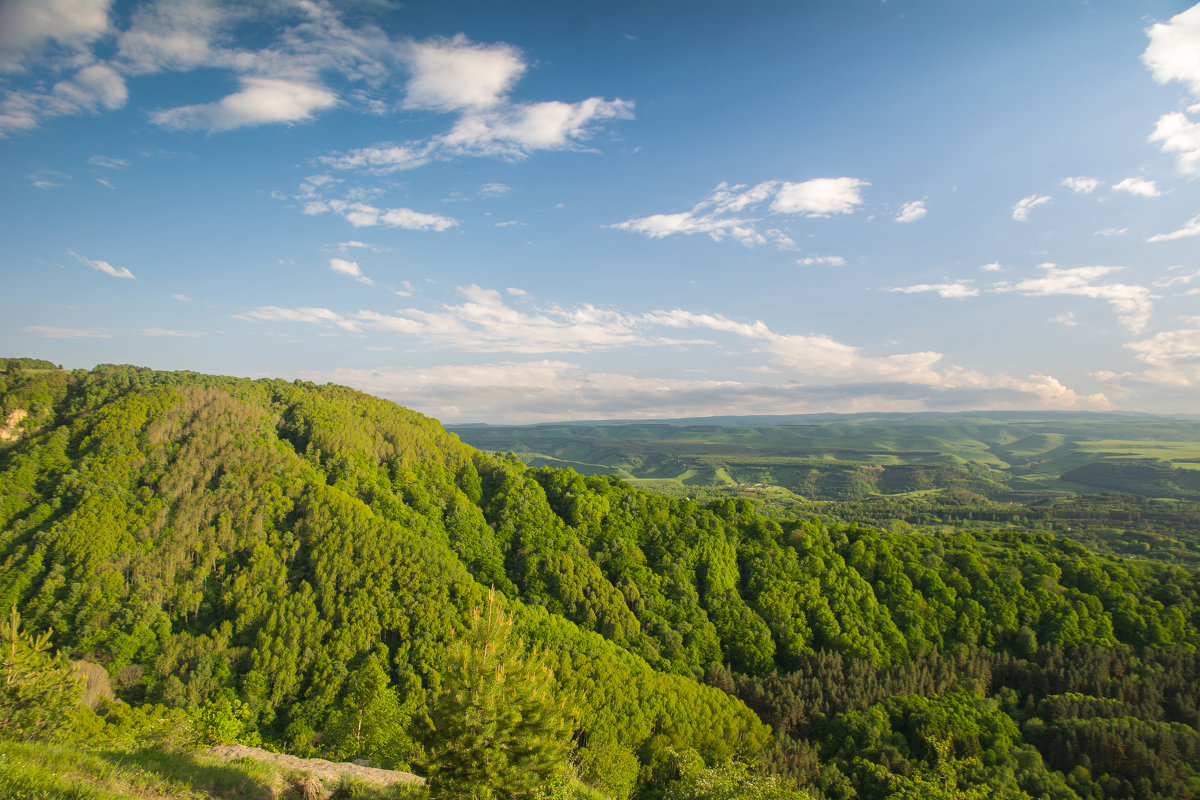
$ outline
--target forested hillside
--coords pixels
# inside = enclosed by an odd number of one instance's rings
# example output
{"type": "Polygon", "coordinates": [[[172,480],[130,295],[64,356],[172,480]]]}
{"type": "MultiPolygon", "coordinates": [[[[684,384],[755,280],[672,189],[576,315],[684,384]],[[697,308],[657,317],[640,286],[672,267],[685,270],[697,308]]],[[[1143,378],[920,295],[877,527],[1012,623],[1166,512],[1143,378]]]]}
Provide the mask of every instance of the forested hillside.
{"type": "Polygon", "coordinates": [[[530,694],[547,693],[553,701],[524,714],[530,737],[558,738],[546,757],[570,761],[581,784],[612,798],[669,796],[960,797],[986,792],[1008,797],[1200,797],[1200,579],[1172,565],[1105,558],[1047,532],[897,533],[840,523],[767,518],[745,499],[703,504],[641,492],[616,478],[541,468],[469,448],[431,419],[343,387],[230,378],[112,366],[72,372],[9,362],[0,397],[0,604],[19,609],[27,630],[52,630],[55,647],[105,669],[121,701],[182,709],[194,719],[233,718],[233,737],[304,755],[366,759],[441,777],[454,756],[456,694],[471,671],[470,641],[508,641],[528,669],[530,694]],[[492,585],[504,598],[516,636],[502,635],[504,612],[487,640],[479,615],[492,585]],[[535,678],[541,665],[552,670],[551,684],[535,678]]]}

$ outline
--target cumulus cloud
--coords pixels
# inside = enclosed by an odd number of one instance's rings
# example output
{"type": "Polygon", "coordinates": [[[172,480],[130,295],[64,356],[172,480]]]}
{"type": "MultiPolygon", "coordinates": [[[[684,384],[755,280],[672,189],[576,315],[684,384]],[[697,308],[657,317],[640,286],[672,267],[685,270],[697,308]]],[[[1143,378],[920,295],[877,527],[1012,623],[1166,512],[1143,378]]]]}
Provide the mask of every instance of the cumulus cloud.
{"type": "Polygon", "coordinates": [[[407,108],[446,111],[487,108],[498,105],[527,68],[519,49],[502,43],[488,45],[471,42],[461,34],[451,39],[436,39],[411,44],[405,58],[412,72],[407,88],[404,104],[407,108]]]}
{"type": "Polygon", "coordinates": [[[1114,266],[1089,266],[1074,268],[1060,268],[1053,264],[1043,264],[1044,276],[1023,280],[1014,285],[1011,290],[1029,296],[1074,295],[1104,300],[1113,307],[1121,323],[1135,333],[1143,331],[1148,323],[1152,309],[1154,296],[1147,287],[1130,284],[1097,282],[1102,278],[1122,269],[1114,266]]]}
{"type": "Polygon", "coordinates": [[[1150,43],[1142,55],[1143,62],[1149,67],[1156,82],[1180,81],[1188,86],[1193,95],[1200,97],[1200,5],[1196,5],[1172,17],[1166,23],[1156,23],[1147,30],[1150,43]]]}
{"type": "Polygon", "coordinates": [[[904,204],[894,220],[901,223],[910,223],[918,220],[926,216],[927,212],[924,201],[910,201],[904,204]]]}
{"type": "MultiPolygon", "coordinates": [[[[1177,81],[1186,85],[1194,97],[1200,98],[1200,5],[1196,5],[1172,17],[1166,23],[1157,23],[1146,31],[1150,41],[1141,58],[1158,83],[1177,81]]],[[[1200,173],[1200,123],[1194,123],[1183,112],[1171,112],[1160,117],[1150,138],[1150,142],[1159,143],[1163,151],[1176,154],[1178,171],[1186,176],[1200,173]]],[[[1193,106],[1190,111],[1197,111],[1200,106],[1193,106]]]]}
{"type": "Polygon", "coordinates": [[[23,331],[35,334],[43,338],[79,339],[86,338],[111,338],[111,335],[103,331],[95,329],[79,329],[48,326],[32,326],[23,328],[23,331]]]}
{"type": "Polygon", "coordinates": [[[68,254],[77,260],[91,268],[116,278],[127,279],[135,279],[134,274],[128,269],[124,267],[115,267],[106,261],[89,259],[78,254],[68,249],[68,254]]]}
{"type": "Polygon", "coordinates": [[[1003,266],[998,262],[991,262],[981,266],[980,269],[981,271],[990,272],[997,272],[1003,270],[1003,266]]]}
{"type": "Polygon", "coordinates": [[[1040,205],[1050,202],[1052,198],[1047,195],[1038,195],[1034,194],[1026,197],[1017,202],[1012,209],[1012,218],[1017,221],[1024,222],[1028,220],[1032,209],[1040,205]]]}
{"type": "Polygon", "coordinates": [[[1146,241],[1153,242],[1171,241],[1179,239],[1200,236],[1200,215],[1197,215],[1186,222],[1183,227],[1173,232],[1151,236],[1146,241]]]}
{"type": "Polygon", "coordinates": [[[8,0],[0,5],[0,72],[16,72],[25,69],[29,59],[35,58],[50,41],[71,51],[82,51],[84,47],[100,37],[108,30],[108,12],[113,0],[8,0]]]}
{"type": "Polygon", "coordinates": [[[802,214],[809,217],[823,217],[853,213],[862,203],[861,188],[871,184],[863,180],[847,177],[833,178],[819,178],[797,183],[781,182],[769,209],[777,214],[802,214]]]}
{"type": "Polygon", "coordinates": [[[1069,177],[1062,180],[1062,185],[1077,193],[1090,194],[1099,186],[1099,180],[1089,177],[1069,177]]]}
{"type": "Polygon", "coordinates": [[[314,113],[337,104],[337,95],[323,87],[303,82],[274,78],[248,77],[241,80],[242,90],[213,103],[184,106],[153,112],[150,116],[154,123],[171,130],[203,130],[211,133],[274,123],[291,123],[308,121],[314,113]]]}
{"type": "Polygon", "coordinates": [[[920,284],[903,287],[891,287],[887,291],[903,293],[917,293],[936,292],[939,296],[949,299],[959,299],[978,296],[980,292],[977,288],[971,285],[969,281],[957,281],[952,283],[930,284],[920,284]]]}
{"type": "Polygon", "coordinates": [[[1177,168],[1180,174],[1189,175],[1200,174],[1200,123],[1193,123],[1183,112],[1171,112],[1160,117],[1153,132],[1149,138],[1150,142],[1159,143],[1163,151],[1177,155],[1177,168]]]}
{"type": "Polygon", "coordinates": [[[374,281],[363,274],[357,262],[337,258],[330,259],[330,266],[331,270],[337,273],[349,276],[367,285],[374,285],[374,281]]]}
{"type": "MultiPolygon", "coordinates": [[[[1151,382],[1179,386],[1200,386],[1200,326],[1170,331],[1164,331],[1144,340],[1128,343],[1124,346],[1133,351],[1138,359],[1148,366],[1138,378],[1151,382]]],[[[1192,323],[1200,322],[1200,318],[1193,318],[1192,323]]]]}
{"type": "Polygon", "coordinates": [[[654,239],[677,235],[706,234],[716,242],[728,238],[747,246],[773,243],[785,249],[792,249],[795,243],[782,231],[774,227],[760,228],[761,218],[744,216],[745,212],[759,211],[783,216],[799,215],[812,218],[852,213],[862,205],[861,188],[871,184],[860,179],[841,177],[837,178],[820,178],[802,182],[768,181],[753,186],[722,183],[707,197],[685,212],[652,215],[613,224],[611,228],[635,232],[654,239]]]}
{"type": "Polygon", "coordinates": [[[1123,179],[1112,187],[1115,191],[1120,191],[1142,197],[1151,198],[1157,197],[1161,195],[1161,191],[1153,180],[1134,177],[1123,179]]]}

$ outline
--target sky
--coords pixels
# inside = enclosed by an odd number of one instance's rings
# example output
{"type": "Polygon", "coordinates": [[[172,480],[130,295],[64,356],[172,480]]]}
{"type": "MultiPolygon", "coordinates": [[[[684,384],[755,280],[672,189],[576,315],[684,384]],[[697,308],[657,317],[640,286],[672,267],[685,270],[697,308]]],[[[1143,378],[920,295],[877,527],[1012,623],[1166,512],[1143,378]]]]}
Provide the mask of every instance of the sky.
{"type": "Polygon", "coordinates": [[[0,355],[42,357],[73,369],[107,363],[347,384],[451,423],[867,411],[1116,410],[1200,416],[1200,5],[1162,0],[547,1],[219,0],[0,0],[0,355]]]}

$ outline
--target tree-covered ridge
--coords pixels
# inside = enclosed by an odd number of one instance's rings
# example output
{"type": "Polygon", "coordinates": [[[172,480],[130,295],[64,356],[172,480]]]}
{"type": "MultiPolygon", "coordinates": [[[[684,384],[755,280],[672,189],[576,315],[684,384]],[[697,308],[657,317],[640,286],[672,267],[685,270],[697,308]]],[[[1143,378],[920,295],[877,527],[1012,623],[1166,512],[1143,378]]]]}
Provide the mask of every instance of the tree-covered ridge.
{"type": "MultiPolygon", "coordinates": [[[[886,752],[866,737],[860,749],[906,780],[887,778],[843,753],[843,741],[859,736],[852,718],[836,747],[824,744],[838,715],[873,712],[873,732],[913,716],[891,698],[911,695],[1004,733],[1013,744],[992,761],[1026,765],[1014,793],[1072,770],[1062,759],[1033,763],[1031,753],[1071,735],[1068,722],[1019,718],[1028,704],[986,700],[1006,687],[992,661],[1018,658],[1040,669],[1053,654],[1121,650],[1134,672],[1160,658],[1193,655],[1200,637],[1200,585],[1193,574],[1164,565],[1104,558],[1048,533],[898,534],[853,525],[766,519],[745,499],[703,504],[643,493],[614,478],[524,467],[517,459],[475,452],[429,418],[343,387],[240,379],[106,366],[87,372],[12,371],[7,375],[3,409],[26,410],[17,438],[0,443],[0,603],[18,606],[31,629],[55,629],[55,645],[105,665],[124,699],[233,714],[269,743],[296,751],[418,765],[439,746],[432,705],[443,693],[447,651],[493,585],[508,598],[525,646],[542,650],[563,697],[575,698],[574,758],[583,777],[616,793],[678,791],[683,779],[741,781],[734,772],[708,773],[681,755],[693,751],[715,769],[727,758],[748,759],[827,797],[912,793],[961,773],[964,788],[987,780],[970,741],[915,733],[886,752]],[[842,701],[804,698],[792,682],[832,658],[840,663],[842,701]],[[397,721],[368,731],[367,717],[397,721]]],[[[1161,672],[1146,668],[1147,681],[1160,688],[1145,719],[1195,727],[1196,720],[1166,709],[1196,704],[1195,690],[1166,692],[1161,672]]],[[[1176,786],[1192,775],[1180,766],[1176,786]]]]}

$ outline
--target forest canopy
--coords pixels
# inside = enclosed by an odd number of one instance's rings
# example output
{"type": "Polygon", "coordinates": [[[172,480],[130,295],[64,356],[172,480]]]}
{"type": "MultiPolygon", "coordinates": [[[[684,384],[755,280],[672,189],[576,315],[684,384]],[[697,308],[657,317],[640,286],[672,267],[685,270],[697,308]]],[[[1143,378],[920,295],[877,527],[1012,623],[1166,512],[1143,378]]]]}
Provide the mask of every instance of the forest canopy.
{"type": "Polygon", "coordinates": [[[986,785],[1015,797],[1200,797],[1196,647],[1200,642],[1200,583],[1194,573],[1173,565],[1103,556],[1050,532],[986,529],[901,532],[827,520],[771,518],[746,499],[697,502],[643,492],[614,477],[527,466],[512,456],[475,451],[428,417],[341,386],[163,372],[113,365],[67,372],[9,360],[1,397],[7,434],[0,443],[0,608],[17,607],[27,630],[51,631],[55,648],[104,668],[120,703],[161,705],[200,718],[237,717],[231,735],[297,754],[355,758],[436,775],[452,726],[448,692],[464,684],[465,645],[493,586],[519,645],[513,663],[547,670],[537,709],[560,709],[538,729],[548,758],[606,797],[664,796],[779,796],[804,792],[815,797],[966,796],[986,785]]]}

